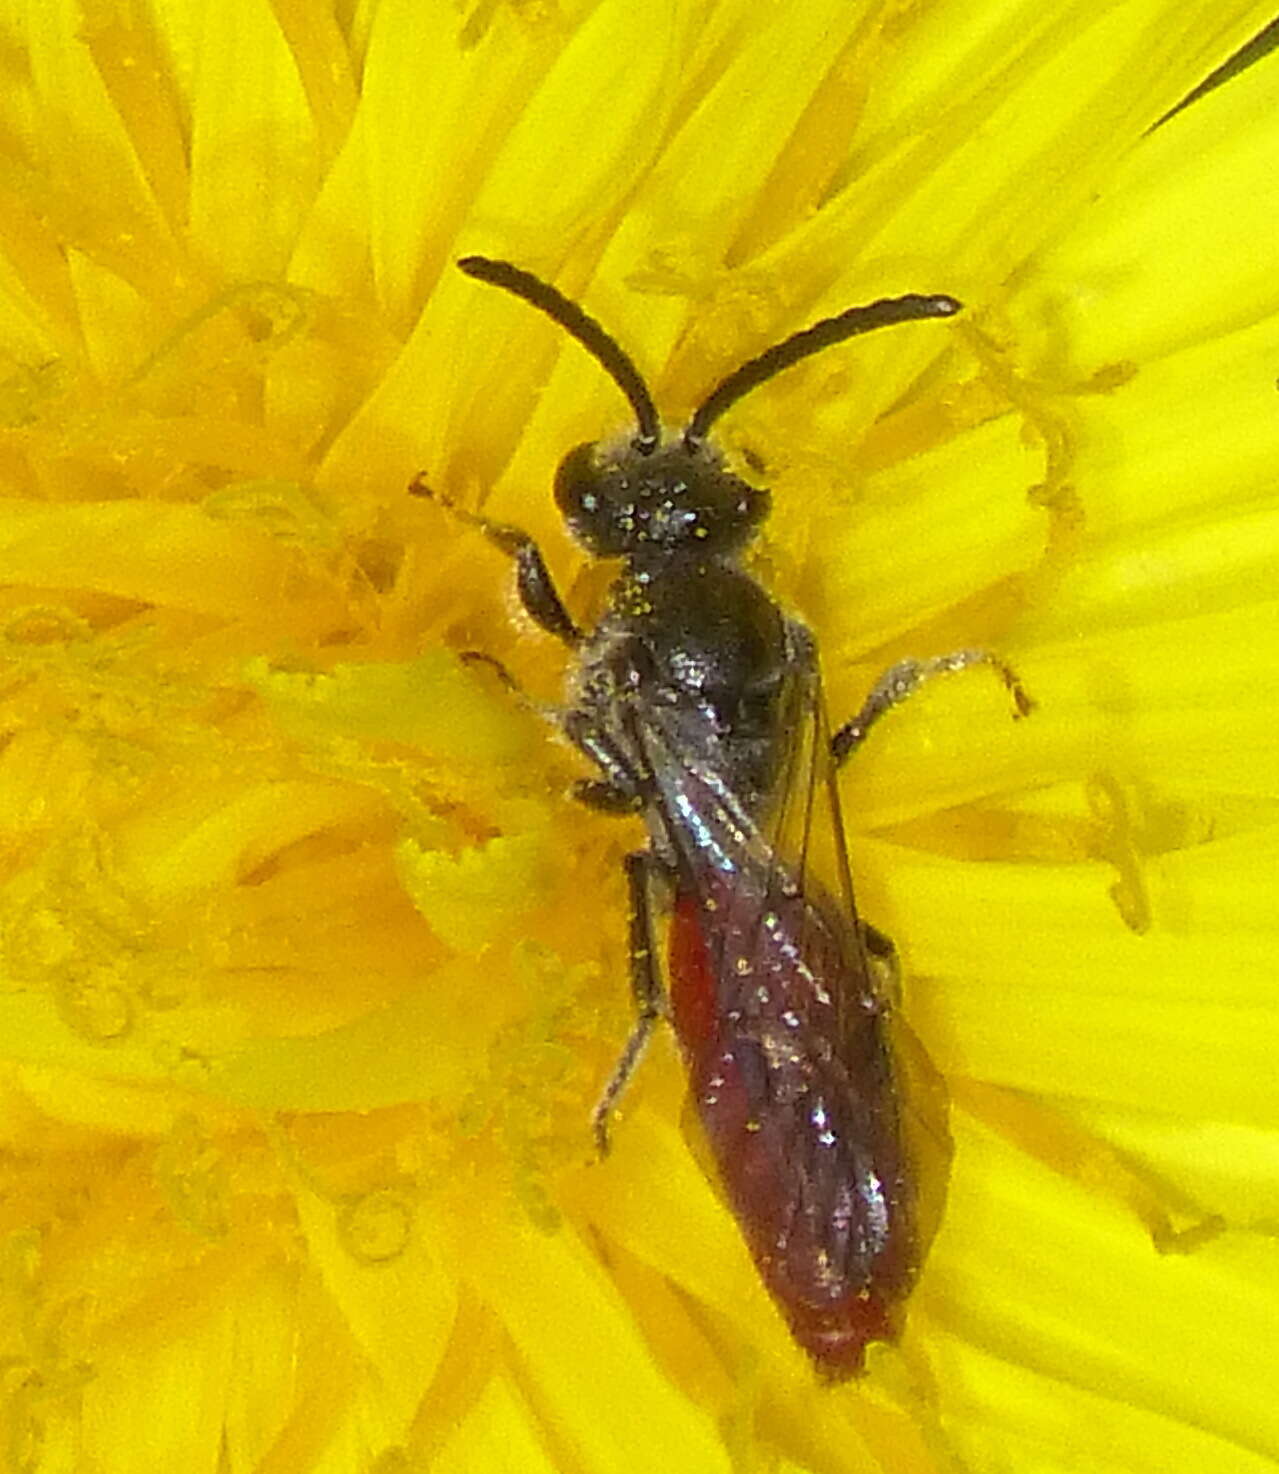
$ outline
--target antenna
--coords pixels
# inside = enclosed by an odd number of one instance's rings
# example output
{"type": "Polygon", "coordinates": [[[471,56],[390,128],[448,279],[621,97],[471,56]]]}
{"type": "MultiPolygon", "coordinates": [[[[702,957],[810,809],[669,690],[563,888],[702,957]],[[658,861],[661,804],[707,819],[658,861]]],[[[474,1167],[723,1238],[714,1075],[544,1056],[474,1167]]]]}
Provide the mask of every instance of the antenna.
{"type": "Polygon", "coordinates": [[[574,338],[598,361],[626,396],[635,414],[637,427],[633,446],[645,455],[656,449],[661,437],[660,418],[648,387],[631,359],[599,323],[555,288],[534,275],[507,262],[474,255],[459,259],[457,265],[467,275],[500,287],[542,311],[574,338]]]}
{"type": "Polygon", "coordinates": [[[713,423],[739,399],[779,373],[807,357],[854,336],[888,326],[910,321],[951,316],[961,310],[962,304],[950,296],[911,294],[849,309],[800,331],[746,362],[724,379],[697,409],[684,432],[685,447],[695,449],[703,443],[713,423]]]}

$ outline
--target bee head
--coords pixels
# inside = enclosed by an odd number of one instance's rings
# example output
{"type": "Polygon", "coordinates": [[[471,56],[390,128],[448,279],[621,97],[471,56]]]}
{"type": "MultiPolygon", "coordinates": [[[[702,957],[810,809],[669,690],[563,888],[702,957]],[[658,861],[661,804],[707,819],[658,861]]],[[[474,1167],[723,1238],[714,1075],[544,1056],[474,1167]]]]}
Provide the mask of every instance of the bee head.
{"type": "Polygon", "coordinates": [[[577,446],[562,459],[555,477],[555,498],[572,534],[593,555],[641,560],[685,549],[716,557],[739,548],[769,513],[770,495],[727,470],[715,448],[705,444],[689,444],[681,437],[648,447],[631,439],[617,443],[589,442],[577,446]]]}
{"type": "Polygon", "coordinates": [[[952,297],[908,295],[850,309],[796,333],[744,363],[724,379],[700,405],[681,434],[665,437],[650,391],[632,360],[594,318],[542,279],[507,262],[471,255],[457,263],[466,274],[510,291],[548,315],[590,352],[625,394],[636,417],[630,437],[615,443],[587,442],[572,449],[557,467],[555,499],[574,537],[594,555],[639,560],[694,549],[713,557],[739,547],[767,515],[771,497],[725,468],[722,458],[706,439],[713,423],[742,396],[801,359],[860,333],[896,323],[955,314],[961,305],[952,297]]]}

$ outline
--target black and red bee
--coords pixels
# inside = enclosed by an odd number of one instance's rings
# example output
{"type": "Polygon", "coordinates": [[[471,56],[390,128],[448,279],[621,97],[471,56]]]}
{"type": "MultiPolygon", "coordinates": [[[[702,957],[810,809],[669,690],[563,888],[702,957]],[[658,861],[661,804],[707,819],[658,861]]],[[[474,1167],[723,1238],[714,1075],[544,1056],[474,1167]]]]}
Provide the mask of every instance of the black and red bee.
{"type": "Polygon", "coordinates": [[[464,513],[516,561],[520,601],[535,622],[570,646],[577,658],[561,728],[599,770],[575,794],[593,809],[643,816],[649,845],[625,858],[630,900],[630,972],[638,1019],[594,1115],[599,1150],[607,1151],[609,1118],[659,1019],[669,1016],[684,1053],[694,1099],[720,1178],[759,1271],[797,1340],[825,1375],[837,1379],[861,1370],[867,1343],[892,1338],[927,1247],[918,1209],[910,1103],[905,1097],[902,1026],[890,1008],[892,944],[856,916],[833,775],[878,719],[933,675],[985,663],[1002,675],[1021,715],[1031,707],[1009,667],[981,649],[898,664],[883,675],[854,719],[830,732],[813,636],[738,565],[739,552],[769,512],[770,494],[731,473],[706,438],[714,422],[744,394],[811,354],[879,326],[954,315],[962,305],[949,296],[909,295],[854,308],[799,332],[736,369],[708,396],[681,433],[665,433],[650,393],[635,365],[600,325],[551,286],[509,263],[471,255],[458,263],[468,275],[504,288],[547,314],[592,354],[629,398],[635,430],[617,444],[583,443],[564,456],[555,479],[555,498],[572,534],[591,555],[622,560],[603,617],[590,629],[579,628],[560,597],[537,545],[521,530],[464,513]],[[671,912],[667,983],[656,960],[655,921],[659,906],[671,912]],[[814,858],[820,817],[831,840],[831,879],[819,878],[814,858]]]}

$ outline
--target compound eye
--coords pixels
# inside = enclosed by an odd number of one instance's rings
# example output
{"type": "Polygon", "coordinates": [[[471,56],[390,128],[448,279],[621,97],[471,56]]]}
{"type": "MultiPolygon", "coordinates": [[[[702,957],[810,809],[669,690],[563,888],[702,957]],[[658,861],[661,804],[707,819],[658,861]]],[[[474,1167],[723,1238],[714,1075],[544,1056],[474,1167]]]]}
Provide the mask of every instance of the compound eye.
{"type": "Polygon", "coordinates": [[[608,516],[603,494],[605,477],[596,460],[597,445],[591,441],[575,446],[562,460],[555,475],[555,498],[560,511],[574,536],[589,546],[596,544],[604,531],[608,516]]]}

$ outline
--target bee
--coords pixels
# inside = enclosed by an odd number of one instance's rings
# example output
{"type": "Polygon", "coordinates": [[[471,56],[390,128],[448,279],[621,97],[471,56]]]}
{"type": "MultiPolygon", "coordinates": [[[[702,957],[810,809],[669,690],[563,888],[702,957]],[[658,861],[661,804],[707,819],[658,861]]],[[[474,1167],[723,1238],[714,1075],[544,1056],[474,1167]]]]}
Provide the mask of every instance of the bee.
{"type": "Polygon", "coordinates": [[[601,619],[585,629],[570,615],[536,543],[518,528],[461,512],[514,560],[519,600],[534,622],[567,645],[575,658],[561,729],[595,768],[574,789],[592,809],[642,818],[648,844],[625,858],[630,915],[630,978],[637,1020],[593,1116],[598,1147],[607,1153],[612,1112],[661,1019],[673,1024],[716,1173],[759,1272],[797,1341],[825,1377],[838,1380],[862,1370],[867,1344],[893,1338],[928,1245],[921,1225],[904,1056],[923,1057],[891,1007],[893,943],[857,916],[834,775],[882,716],[936,675],[985,664],[1003,678],[1019,717],[1032,706],[1011,668],[980,648],[899,663],[883,674],[854,718],[831,730],[813,635],[743,568],[739,556],[770,510],[770,493],[733,473],[708,437],[717,420],[744,395],[801,360],[861,333],[897,324],[954,316],[962,307],[952,296],[911,294],[852,308],[791,335],[727,375],[678,432],[664,428],[649,389],[631,359],[599,323],[547,282],[508,262],[470,255],[457,263],[465,274],[508,291],[549,316],[596,359],[630,402],[635,428],[620,441],[579,444],[565,455],[555,475],[555,499],[572,535],[591,556],[621,561],[601,619]],[[813,838],[820,829],[833,839],[833,882],[817,873],[813,838]],[[662,911],[669,913],[667,965],[660,967],[657,926],[662,911]]]}

